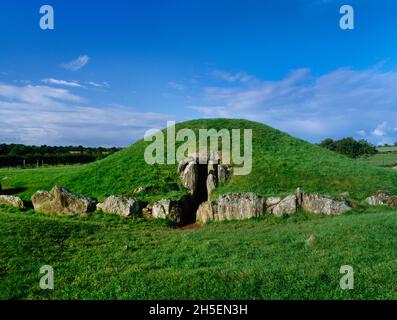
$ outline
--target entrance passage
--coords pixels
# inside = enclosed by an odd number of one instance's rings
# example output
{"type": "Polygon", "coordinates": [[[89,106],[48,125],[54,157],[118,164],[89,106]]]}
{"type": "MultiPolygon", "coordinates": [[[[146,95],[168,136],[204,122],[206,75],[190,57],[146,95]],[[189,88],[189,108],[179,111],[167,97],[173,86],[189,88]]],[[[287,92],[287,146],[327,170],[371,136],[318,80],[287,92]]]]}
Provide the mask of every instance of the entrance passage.
{"type": "Polygon", "coordinates": [[[178,169],[178,173],[182,183],[190,192],[190,195],[185,198],[183,202],[183,212],[185,224],[195,223],[197,211],[201,204],[208,201],[213,190],[220,184],[224,183],[228,177],[230,170],[219,162],[219,155],[209,154],[196,154],[189,156],[189,158],[180,162],[178,169]]]}
{"type": "Polygon", "coordinates": [[[207,165],[198,164],[198,169],[197,184],[196,189],[193,195],[195,201],[198,207],[194,209],[197,210],[200,204],[207,201],[208,200],[207,179],[208,173],[208,169],[207,165]]]}
{"type": "Polygon", "coordinates": [[[191,204],[187,218],[187,223],[194,223],[196,220],[196,213],[200,205],[208,200],[207,180],[208,172],[208,168],[206,164],[198,164],[197,167],[196,185],[192,193],[191,204]]]}

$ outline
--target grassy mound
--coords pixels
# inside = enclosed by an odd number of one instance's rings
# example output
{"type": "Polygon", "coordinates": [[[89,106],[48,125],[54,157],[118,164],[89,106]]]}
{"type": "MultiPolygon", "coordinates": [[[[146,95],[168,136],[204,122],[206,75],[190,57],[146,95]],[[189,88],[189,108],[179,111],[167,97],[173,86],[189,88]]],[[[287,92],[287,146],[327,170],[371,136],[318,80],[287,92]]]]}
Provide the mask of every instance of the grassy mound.
{"type": "Polygon", "coordinates": [[[171,229],[161,224],[106,215],[95,214],[89,217],[46,217],[30,212],[23,213],[0,207],[0,299],[211,299],[396,299],[397,243],[397,213],[384,209],[372,209],[366,213],[352,213],[336,217],[303,214],[281,218],[267,216],[262,219],[224,223],[212,223],[200,229],[188,230],[171,229]],[[350,265],[354,268],[355,282],[354,290],[341,290],[339,286],[340,275],[339,270],[342,265],[350,265]],[[40,266],[50,264],[54,269],[54,290],[43,290],[39,288],[40,266]],[[304,242],[312,233],[318,239],[310,245],[304,242]]]}
{"type": "MultiPolygon", "coordinates": [[[[337,154],[291,136],[260,123],[243,120],[229,119],[208,119],[188,121],[177,125],[177,129],[190,128],[198,131],[202,128],[227,129],[253,129],[253,168],[251,174],[246,176],[234,176],[223,186],[217,189],[216,193],[253,191],[262,196],[288,193],[300,187],[305,191],[336,195],[345,191],[350,192],[353,198],[362,199],[376,189],[385,189],[397,194],[397,172],[387,169],[373,167],[337,154]]],[[[100,199],[113,194],[131,195],[135,188],[143,186],[147,189],[140,197],[150,200],[166,197],[176,198],[186,193],[179,181],[176,173],[178,165],[148,165],[144,160],[144,150],[149,143],[141,140],[131,146],[100,161],[78,167],[69,167],[23,170],[0,170],[0,181],[4,187],[16,190],[23,198],[28,199],[34,191],[41,188],[48,189],[57,183],[75,192],[100,199]]]]}

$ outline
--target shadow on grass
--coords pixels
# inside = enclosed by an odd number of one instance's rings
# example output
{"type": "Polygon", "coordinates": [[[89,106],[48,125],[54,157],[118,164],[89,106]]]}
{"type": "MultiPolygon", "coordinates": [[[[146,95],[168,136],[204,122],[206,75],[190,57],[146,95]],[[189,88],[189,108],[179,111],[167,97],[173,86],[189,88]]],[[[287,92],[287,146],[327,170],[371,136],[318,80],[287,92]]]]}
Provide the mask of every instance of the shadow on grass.
{"type": "Polygon", "coordinates": [[[2,194],[7,195],[13,195],[21,193],[26,191],[28,189],[26,188],[11,188],[7,189],[3,189],[1,192],[2,194]]]}

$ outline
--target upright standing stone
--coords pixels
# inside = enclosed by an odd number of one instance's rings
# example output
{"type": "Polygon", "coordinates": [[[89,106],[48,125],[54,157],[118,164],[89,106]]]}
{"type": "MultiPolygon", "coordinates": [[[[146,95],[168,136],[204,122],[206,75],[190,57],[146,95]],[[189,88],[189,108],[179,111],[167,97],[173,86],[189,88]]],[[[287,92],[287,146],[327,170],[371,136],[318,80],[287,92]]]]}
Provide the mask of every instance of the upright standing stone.
{"type": "Polygon", "coordinates": [[[209,201],[202,203],[199,207],[196,214],[196,220],[197,222],[206,223],[209,221],[211,221],[215,220],[214,215],[214,213],[216,209],[216,207],[214,207],[210,201],[209,201]]]}
{"type": "Polygon", "coordinates": [[[208,194],[208,199],[210,199],[210,196],[212,192],[216,187],[217,183],[216,182],[216,178],[212,173],[208,175],[206,183],[206,186],[208,194]]]}

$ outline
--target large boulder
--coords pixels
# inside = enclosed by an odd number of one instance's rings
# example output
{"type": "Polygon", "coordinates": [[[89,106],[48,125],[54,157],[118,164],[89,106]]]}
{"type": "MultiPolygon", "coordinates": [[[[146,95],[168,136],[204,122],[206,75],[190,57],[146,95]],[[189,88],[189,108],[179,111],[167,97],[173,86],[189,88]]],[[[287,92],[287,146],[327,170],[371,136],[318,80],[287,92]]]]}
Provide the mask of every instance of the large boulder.
{"type": "MultiPolygon", "coordinates": [[[[288,214],[295,214],[301,208],[306,211],[315,213],[319,213],[329,215],[334,215],[343,213],[352,209],[349,202],[333,198],[328,196],[324,196],[316,194],[306,194],[297,189],[296,194],[291,194],[284,198],[278,197],[269,197],[265,200],[261,198],[253,193],[231,193],[219,196],[218,200],[213,202],[208,201],[201,204],[198,209],[196,215],[197,222],[205,223],[209,221],[240,220],[262,216],[264,209],[276,216],[282,216],[288,214]]],[[[394,199],[397,207],[397,197],[391,197],[394,199]]],[[[388,202],[390,206],[391,201],[389,197],[388,202]]]]}
{"type": "Polygon", "coordinates": [[[142,215],[145,219],[149,219],[148,220],[152,218],[152,214],[153,204],[149,203],[150,204],[146,204],[148,205],[142,209],[142,215]]]}
{"type": "Polygon", "coordinates": [[[248,219],[254,217],[259,217],[263,215],[264,209],[264,200],[253,193],[230,193],[223,195],[219,196],[216,203],[216,209],[214,213],[214,220],[218,221],[231,220],[239,220],[248,219]]]}
{"type": "Polygon", "coordinates": [[[366,199],[367,203],[372,206],[385,205],[387,200],[391,195],[389,192],[383,191],[377,191],[371,196],[366,199]]]}
{"type": "Polygon", "coordinates": [[[389,192],[380,190],[381,191],[377,191],[371,196],[366,199],[367,203],[372,206],[378,206],[382,205],[387,206],[394,208],[397,208],[397,196],[395,196],[390,193],[389,192]]]}
{"type": "Polygon", "coordinates": [[[302,209],[308,212],[325,214],[328,215],[337,215],[351,210],[352,208],[347,201],[343,200],[338,200],[332,197],[315,194],[303,194],[302,201],[302,209]]]}
{"type": "Polygon", "coordinates": [[[196,221],[202,223],[208,223],[206,222],[211,221],[215,220],[214,213],[215,211],[216,213],[216,206],[212,206],[214,205],[209,201],[202,203],[199,207],[196,214],[196,221]]]}
{"type": "Polygon", "coordinates": [[[0,204],[8,205],[9,206],[16,207],[22,209],[24,208],[24,204],[22,200],[18,197],[6,195],[0,195],[0,204]]]}
{"type": "Polygon", "coordinates": [[[36,192],[32,197],[32,201],[34,209],[45,214],[50,215],[64,215],[68,216],[77,215],[83,215],[96,210],[96,201],[93,200],[86,197],[75,194],[62,187],[55,186],[50,192],[41,190],[36,192]]]}
{"type": "Polygon", "coordinates": [[[182,223],[183,219],[183,212],[182,207],[179,201],[176,201],[167,199],[163,199],[161,200],[156,202],[151,205],[151,214],[153,218],[158,219],[166,219],[178,224],[182,223]]]}
{"type": "Polygon", "coordinates": [[[102,203],[97,203],[97,209],[102,211],[106,213],[109,213],[127,217],[134,215],[139,215],[142,213],[143,203],[139,201],[134,199],[121,196],[110,196],[102,203]]]}
{"type": "Polygon", "coordinates": [[[248,219],[254,217],[259,217],[263,215],[264,207],[264,200],[253,193],[229,193],[218,197],[217,201],[213,202],[208,201],[201,204],[198,209],[196,215],[196,221],[198,222],[205,223],[209,221],[218,221],[241,220],[248,219]]]}
{"type": "Polygon", "coordinates": [[[193,161],[184,161],[180,163],[178,171],[179,171],[180,178],[182,183],[191,193],[195,192],[197,187],[198,169],[198,165],[193,161]]]}
{"type": "Polygon", "coordinates": [[[281,197],[268,197],[266,200],[266,210],[271,213],[276,206],[276,205],[280,203],[282,199],[281,197]]]}
{"type": "Polygon", "coordinates": [[[283,199],[273,208],[272,213],[276,216],[280,216],[288,214],[293,214],[297,212],[298,206],[297,199],[296,195],[289,195],[283,199]]]}

